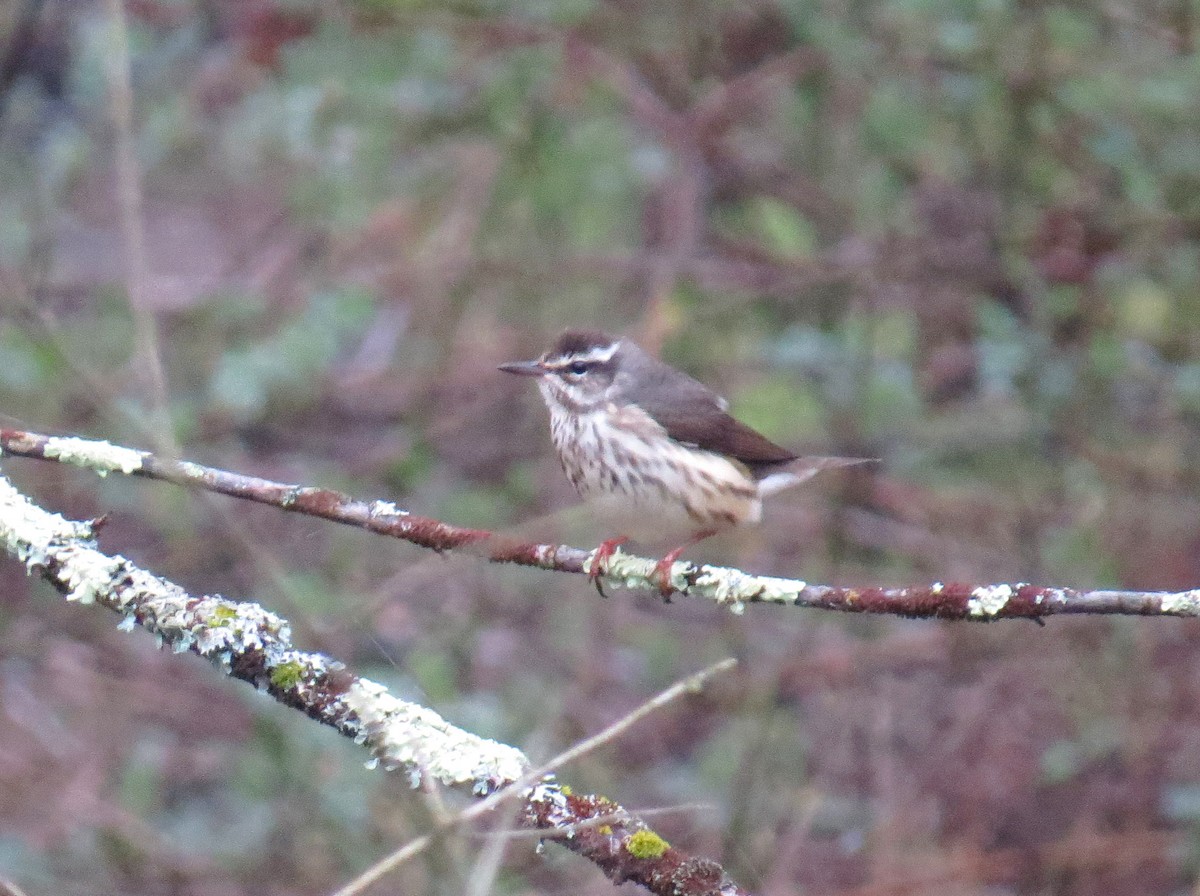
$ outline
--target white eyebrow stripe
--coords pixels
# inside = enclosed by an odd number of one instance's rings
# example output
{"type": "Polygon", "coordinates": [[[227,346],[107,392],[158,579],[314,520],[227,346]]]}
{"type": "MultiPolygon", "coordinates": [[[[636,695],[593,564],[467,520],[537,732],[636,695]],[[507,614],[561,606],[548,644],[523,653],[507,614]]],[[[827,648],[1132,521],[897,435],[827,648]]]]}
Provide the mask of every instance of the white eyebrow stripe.
{"type": "Polygon", "coordinates": [[[603,346],[593,346],[585,352],[578,352],[556,358],[550,363],[556,367],[564,367],[576,362],[593,363],[605,363],[611,360],[620,345],[619,340],[609,345],[603,346]]]}
{"type": "Polygon", "coordinates": [[[621,343],[617,341],[607,346],[597,346],[592,348],[585,354],[580,356],[579,360],[596,363],[604,363],[610,361],[621,343]]]}

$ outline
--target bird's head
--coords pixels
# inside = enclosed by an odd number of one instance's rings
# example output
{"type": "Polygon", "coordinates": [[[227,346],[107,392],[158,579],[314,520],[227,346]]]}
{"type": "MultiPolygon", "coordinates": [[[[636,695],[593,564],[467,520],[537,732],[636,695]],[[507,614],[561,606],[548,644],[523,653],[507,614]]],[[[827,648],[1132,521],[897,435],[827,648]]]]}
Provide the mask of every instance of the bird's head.
{"type": "Polygon", "coordinates": [[[623,340],[598,331],[566,331],[558,338],[553,347],[535,360],[500,364],[499,369],[504,372],[538,378],[538,386],[550,411],[584,413],[598,409],[613,399],[614,384],[629,345],[623,340]]]}

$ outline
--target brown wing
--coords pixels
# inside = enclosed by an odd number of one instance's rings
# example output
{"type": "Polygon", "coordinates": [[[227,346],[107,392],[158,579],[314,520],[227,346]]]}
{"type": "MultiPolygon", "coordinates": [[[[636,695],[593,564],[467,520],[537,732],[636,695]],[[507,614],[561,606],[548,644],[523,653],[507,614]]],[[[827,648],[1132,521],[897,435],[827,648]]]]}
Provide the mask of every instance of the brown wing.
{"type": "Polygon", "coordinates": [[[637,386],[631,395],[636,404],[665,429],[670,437],[678,442],[735,458],[755,470],[796,460],[797,455],[783,448],[728,414],[725,401],[708,387],[677,370],[647,356],[642,357],[637,386]]]}
{"type": "Polygon", "coordinates": [[[696,417],[659,420],[671,438],[682,443],[735,458],[753,469],[757,467],[775,465],[795,460],[797,455],[772,442],[761,434],[724,412],[716,412],[703,419],[696,417]]]}

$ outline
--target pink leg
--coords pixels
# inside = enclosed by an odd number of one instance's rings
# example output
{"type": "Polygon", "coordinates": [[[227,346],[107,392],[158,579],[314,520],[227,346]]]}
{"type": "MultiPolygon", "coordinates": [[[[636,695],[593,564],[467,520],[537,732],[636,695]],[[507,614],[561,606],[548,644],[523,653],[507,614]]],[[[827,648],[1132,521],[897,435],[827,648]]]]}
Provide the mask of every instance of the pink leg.
{"type": "Polygon", "coordinates": [[[602,575],[607,572],[608,564],[618,547],[629,541],[628,536],[621,536],[616,538],[605,540],[598,547],[594,553],[588,577],[602,597],[607,597],[602,588],[600,580],[602,575]]]}
{"type": "Polygon", "coordinates": [[[652,581],[656,584],[665,602],[670,602],[670,597],[675,591],[671,575],[673,565],[685,551],[700,542],[716,534],[715,530],[705,530],[694,535],[686,543],[664,555],[657,563],[651,577],[652,581]]]}

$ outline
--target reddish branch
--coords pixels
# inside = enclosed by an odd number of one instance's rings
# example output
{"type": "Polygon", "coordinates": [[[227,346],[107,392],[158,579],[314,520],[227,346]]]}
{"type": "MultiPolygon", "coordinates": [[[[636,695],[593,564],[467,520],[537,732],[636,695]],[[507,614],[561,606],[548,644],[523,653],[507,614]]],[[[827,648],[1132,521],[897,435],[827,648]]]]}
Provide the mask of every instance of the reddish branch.
{"type": "MultiPolygon", "coordinates": [[[[737,603],[779,603],[847,612],[899,615],[910,617],[986,621],[1009,618],[1039,619],[1060,614],[1106,614],[1189,617],[1200,616],[1200,589],[1181,592],[1153,592],[1114,590],[1081,590],[1019,583],[973,584],[936,582],[926,586],[892,588],[835,586],[749,576],[739,571],[692,565],[682,580],[677,580],[677,593],[737,603]],[[721,597],[713,582],[727,578],[744,586],[736,598],[721,597]]],[[[460,527],[400,510],[388,502],[357,500],[333,490],[280,483],[185,462],[163,459],[147,452],[138,452],[142,462],[131,474],[241,498],[365,529],[438,551],[465,550],[495,562],[510,563],[567,573],[583,573],[591,552],[576,547],[520,542],[486,530],[460,527]]],[[[46,454],[49,436],[20,430],[0,429],[0,447],[7,454],[50,460],[60,459],[46,454]]]]}
{"type": "MultiPolygon", "coordinates": [[[[568,572],[581,572],[589,552],[576,548],[539,544],[520,543],[489,531],[456,526],[406,512],[385,501],[362,501],[330,489],[281,483],[188,462],[165,459],[148,452],[141,452],[141,465],[131,475],[218,493],[344,524],[400,539],[438,552],[464,549],[483,554],[494,562],[504,562],[568,572]]],[[[60,459],[46,454],[47,445],[54,437],[26,431],[0,428],[0,450],[13,455],[55,461],[60,459]]]]}
{"type": "Polygon", "coordinates": [[[729,880],[720,864],[708,859],[688,855],[660,840],[663,850],[657,855],[634,856],[629,850],[630,838],[647,829],[639,820],[605,797],[564,795],[559,791],[551,799],[536,795],[521,808],[521,820],[524,825],[538,830],[561,829],[568,835],[559,840],[560,844],[592,861],[615,883],[634,882],[653,892],[684,896],[745,896],[747,892],[729,880]],[[564,810],[573,821],[563,826],[557,819],[564,810]],[[595,818],[595,823],[580,823],[595,818]]]}

